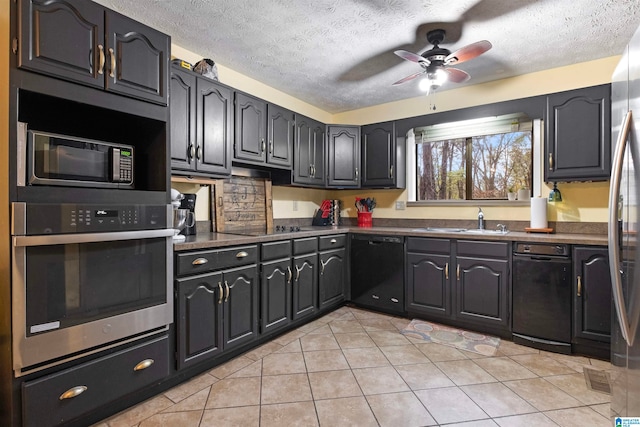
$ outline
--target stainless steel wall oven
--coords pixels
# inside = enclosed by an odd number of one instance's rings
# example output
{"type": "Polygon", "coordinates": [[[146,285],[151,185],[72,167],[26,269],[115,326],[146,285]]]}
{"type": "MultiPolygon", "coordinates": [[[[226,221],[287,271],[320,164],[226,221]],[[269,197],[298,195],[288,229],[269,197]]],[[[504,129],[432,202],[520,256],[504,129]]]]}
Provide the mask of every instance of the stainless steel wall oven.
{"type": "Polygon", "coordinates": [[[13,368],[17,377],[168,328],[173,318],[172,285],[172,252],[171,205],[125,205],[12,203],[12,290],[13,368]]]}

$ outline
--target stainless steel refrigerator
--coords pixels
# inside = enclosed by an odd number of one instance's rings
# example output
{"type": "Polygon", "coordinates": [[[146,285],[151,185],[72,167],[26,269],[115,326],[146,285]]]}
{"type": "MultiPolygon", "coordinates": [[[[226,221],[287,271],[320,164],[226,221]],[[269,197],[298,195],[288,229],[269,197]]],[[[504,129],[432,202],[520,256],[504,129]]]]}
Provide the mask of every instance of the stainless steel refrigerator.
{"type": "Polygon", "coordinates": [[[635,272],[635,266],[640,260],[640,253],[637,249],[640,209],[640,29],[638,29],[626,48],[612,78],[612,130],[613,158],[609,200],[608,241],[614,305],[612,312],[611,363],[613,367],[611,375],[612,391],[611,407],[612,415],[616,417],[640,417],[640,338],[638,328],[638,323],[640,316],[640,272],[635,272]]]}

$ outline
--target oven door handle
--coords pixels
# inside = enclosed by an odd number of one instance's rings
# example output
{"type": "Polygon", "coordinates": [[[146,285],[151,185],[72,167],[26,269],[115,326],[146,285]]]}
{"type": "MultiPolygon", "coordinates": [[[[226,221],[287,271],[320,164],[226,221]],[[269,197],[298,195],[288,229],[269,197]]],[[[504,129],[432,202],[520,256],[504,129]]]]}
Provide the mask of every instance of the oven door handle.
{"type": "Polygon", "coordinates": [[[13,236],[13,247],[19,247],[39,246],[52,245],[71,244],[116,241],[157,238],[162,237],[172,237],[175,233],[174,229],[160,229],[158,230],[145,230],[118,232],[96,233],[69,234],[51,235],[19,236],[13,236]]]}

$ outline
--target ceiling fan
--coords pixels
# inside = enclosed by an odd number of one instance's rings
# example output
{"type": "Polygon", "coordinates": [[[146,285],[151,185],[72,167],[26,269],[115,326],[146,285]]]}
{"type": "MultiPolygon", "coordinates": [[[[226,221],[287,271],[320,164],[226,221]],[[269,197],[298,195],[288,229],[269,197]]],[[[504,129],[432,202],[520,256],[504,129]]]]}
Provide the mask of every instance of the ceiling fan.
{"type": "Polygon", "coordinates": [[[462,83],[470,79],[470,75],[464,71],[450,66],[467,61],[476,57],[491,49],[492,45],[489,41],[485,40],[480,41],[470,44],[459,49],[452,53],[448,50],[439,46],[444,40],[446,34],[445,30],[439,29],[427,32],[427,40],[434,45],[432,49],[426,51],[420,55],[404,50],[397,50],[393,53],[406,60],[417,63],[422,67],[422,71],[410,75],[392,84],[399,85],[423,75],[427,75],[427,79],[428,86],[424,89],[431,90],[435,90],[447,80],[456,83],[462,83]]]}

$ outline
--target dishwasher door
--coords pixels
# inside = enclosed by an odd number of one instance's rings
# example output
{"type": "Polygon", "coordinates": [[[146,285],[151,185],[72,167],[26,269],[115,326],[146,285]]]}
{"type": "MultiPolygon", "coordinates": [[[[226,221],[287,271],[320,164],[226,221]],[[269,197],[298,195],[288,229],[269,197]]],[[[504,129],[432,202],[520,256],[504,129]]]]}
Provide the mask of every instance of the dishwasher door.
{"type": "Polygon", "coordinates": [[[513,322],[512,326],[514,342],[550,351],[565,353],[571,353],[571,283],[572,265],[570,257],[524,254],[513,253],[513,322]]]}
{"type": "Polygon", "coordinates": [[[351,301],[356,304],[365,307],[401,315],[405,313],[404,304],[404,237],[373,235],[365,235],[351,234],[351,301]]]}

